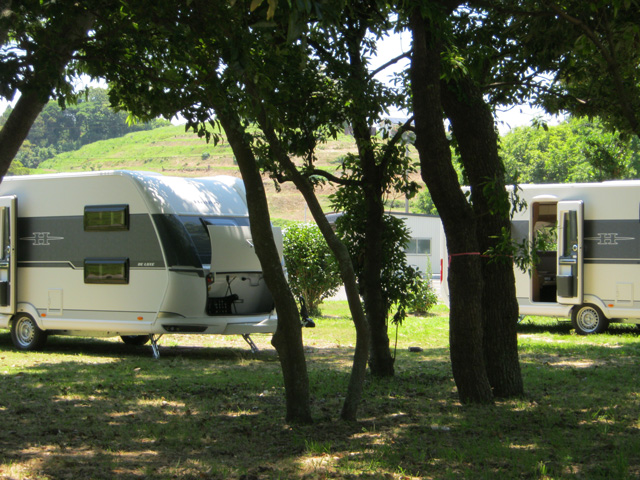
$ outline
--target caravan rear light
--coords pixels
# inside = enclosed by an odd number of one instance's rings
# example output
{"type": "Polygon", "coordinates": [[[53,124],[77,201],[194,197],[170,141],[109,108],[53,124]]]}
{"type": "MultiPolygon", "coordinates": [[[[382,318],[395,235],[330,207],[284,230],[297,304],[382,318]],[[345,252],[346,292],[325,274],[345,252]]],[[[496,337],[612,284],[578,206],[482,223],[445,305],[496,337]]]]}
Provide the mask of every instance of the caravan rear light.
{"type": "Polygon", "coordinates": [[[206,282],[207,286],[211,286],[214,282],[214,275],[213,273],[209,273],[206,277],[206,282]]]}

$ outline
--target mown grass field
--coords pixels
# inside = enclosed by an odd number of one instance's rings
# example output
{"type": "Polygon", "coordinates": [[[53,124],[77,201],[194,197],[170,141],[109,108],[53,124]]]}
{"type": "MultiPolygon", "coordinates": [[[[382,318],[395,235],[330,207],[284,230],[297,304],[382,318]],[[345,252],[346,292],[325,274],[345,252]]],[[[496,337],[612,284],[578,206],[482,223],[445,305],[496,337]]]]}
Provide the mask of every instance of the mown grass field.
{"type": "MultiPolygon", "coordinates": [[[[609,333],[581,338],[554,319],[527,318],[519,327],[520,359],[527,392],[523,398],[497,402],[495,406],[463,406],[458,402],[449,362],[447,311],[441,306],[433,316],[409,318],[397,334],[396,378],[381,380],[368,378],[357,423],[345,423],[338,420],[353,353],[354,332],[344,302],[326,302],[317,328],[304,330],[315,423],[309,427],[285,424],[283,390],[278,358],[266,335],[253,338],[262,350],[254,355],[241,338],[212,336],[165,336],[161,341],[161,358],[153,361],[149,347],[130,347],[115,339],[51,337],[43,352],[24,353],[13,350],[8,332],[0,332],[0,479],[243,479],[486,479],[631,479],[640,477],[640,330],[627,326],[614,326],[609,333]],[[408,347],[422,347],[422,352],[410,352],[408,347]]],[[[395,329],[389,335],[395,344],[395,329]]]]}

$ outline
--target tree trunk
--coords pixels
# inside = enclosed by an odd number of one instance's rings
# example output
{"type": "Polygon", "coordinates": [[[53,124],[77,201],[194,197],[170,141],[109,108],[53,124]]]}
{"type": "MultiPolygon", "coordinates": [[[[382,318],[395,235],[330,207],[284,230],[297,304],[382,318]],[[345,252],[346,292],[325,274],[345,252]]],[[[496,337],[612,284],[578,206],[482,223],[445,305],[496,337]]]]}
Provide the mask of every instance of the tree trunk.
{"type": "Polygon", "coordinates": [[[12,110],[5,124],[0,131],[0,181],[7,173],[15,156],[19,150],[29,133],[31,127],[48,101],[48,96],[44,98],[36,92],[23,92],[21,96],[12,110]]]}
{"type": "Polygon", "coordinates": [[[368,350],[370,339],[370,331],[360,299],[355,272],[348,249],[338,237],[329,223],[315,194],[313,187],[306,177],[301,174],[282,148],[277,136],[269,126],[266,116],[262,115],[260,119],[261,127],[267,138],[271,149],[287,174],[304,197],[310,211],[329,247],[335,256],[339,266],[349,306],[356,331],[356,343],[350,378],[341,414],[342,420],[353,421],[357,420],[357,411],[362,395],[366,371],[368,350]]]}
{"type": "MultiPolygon", "coordinates": [[[[384,213],[382,179],[383,172],[377,162],[371,139],[371,126],[368,121],[370,109],[368,99],[361,88],[357,88],[352,91],[354,107],[351,111],[351,120],[362,171],[362,182],[365,202],[365,241],[361,285],[367,319],[371,335],[369,355],[369,367],[373,376],[386,377],[394,375],[394,360],[390,352],[387,324],[388,306],[383,296],[382,285],[383,255],[383,217],[384,213]]],[[[346,35],[350,59],[350,80],[357,85],[363,85],[370,81],[368,72],[362,58],[361,48],[365,33],[365,29],[360,29],[358,35],[346,35]]]]}
{"type": "MultiPolygon", "coordinates": [[[[0,16],[9,17],[7,16],[15,15],[11,10],[12,0],[0,0],[0,16]]],[[[8,27],[4,29],[0,28],[0,45],[4,45],[8,39],[9,33],[9,29],[8,27]]]]}
{"type": "Polygon", "coordinates": [[[28,134],[34,122],[48,101],[55,85],[59,80],[74,51],[78,49],[78,40],[84,38],[95,19],[94,15],[85,11],[81,11],[72,23],[66,34],[67,41],[57,48],[53,48],[49,61],[49,65],[39,66],[22,90],[20,98],[13,109],[0,133],[0,182],[10,168],[11,163],[28,134]]]}
{"type": "Polygon", "coordinates": [[[410,70],[410,78],[413,95],[413,108],[416,130],[416,145],[420,158],[422,178],[426,183],[443,222],[450,258],[449,270],[450,310],[450,343],[452,367],[461,403],[492,403],[493,397],[485,367],[482,345],[482,281],[479,251],[475,228],[475,217],[459,185],[456,173],[451,162],[451,153],[443,123],[440,93],[440,59],[441,47],[428,39],[427,24],[417,9],[410,17],[410,27],[413,37],[413,49],[410,70]]]}
{"type": "Polygon", "coordinates": [[[388,377],[394,375],[394,360],[391,354],[388,335],[388,306],[383,297],[382,286],[383,252],[384,206],[382,200],[381,173],[376,161],[375,154],[371,146],[370,129],[364,118],[354,120],[354,135],[358,148],[362,169],[362,180],[365,202],[365,238],[361,284],[364,306],[371,335],[369,355],[369,367],[372,375],[376,377],[388,377]]]}
{"type": "MultiPolygon", "coordinates": [[[[369,355],[369,367],[372,375],[376,377],[389,377],[394,375],[394,359],[391,353],[388,334],[388,306],[382,295],[383,243],[382,235],[384,226],[383,221],[384,210],[380,193],[375,192],[365,193],[366,203],[366,220],[365,235],[366,239],[362,280],[362,290],[367,317],[371,333],[371,339],[369,355]]],[[[365,190],[377,190],[375,185],[367,183],[365,190]]],[[[367,178],[363,175],[363,181],[368,182],[367,178]]]]}
{"type": "Polygon", "coordinates": [[[304,424],[312,422],[310,407],[309,381],[302,339],[301,323],[297,305],[286,280],[272,233],[266,195],[261,175],[251,148],[245,141],[245,131],[237,117],[229,111],[229,106],[233,104],[231,99],[223,97],[221,104],[213,106],[224,129],[237,161],[246,189],[251,231],[256,251],[262,267],[266,283],[275,300],[278,317],[277,329],[272,339],[272,344],[278,352],[284,379],[286,402],[286,421],[304,424]]]}
{"type": "Polygon", "coordinates": [[[338,262],[349,306],[356,331],[356,343],[351,373],[346,395],[341,413],[341,419],[349,421],[357,421],[357,410],[361,399],[366,372],[370,338],[370,329],[360,299],[355,273],[347,247],[342,243],[333,230],[326,217],[313,191],[313,187],[297,171],[294,166],[290,166],[287,171],[292,177],[297,189],[302,193],[317,224],[338,262]]]}
{"type": "MultiPolygon", "coordinates": [[[[480,91],[470,78],[466,78],[454,83],[447,83],[442,90],[443,106],[451,125],[459,147],[461,158],[472,188],[473,209],[477,219],[477,236],[481,253],[499,244],[502,230],[510,228],[510,208],[508,195],[505,189],[504,167],[498,153],[498,138],[494,128],[493,116],[480,91]]],[[[502,397],[523,395],[523,385],[519,362],[516,331],[518,312],[513,265],[509,257],[482,258],[482,275],[484,279],[482,307],[483,323],[483,347],[488,377],[495,396],[502,397]]]]}

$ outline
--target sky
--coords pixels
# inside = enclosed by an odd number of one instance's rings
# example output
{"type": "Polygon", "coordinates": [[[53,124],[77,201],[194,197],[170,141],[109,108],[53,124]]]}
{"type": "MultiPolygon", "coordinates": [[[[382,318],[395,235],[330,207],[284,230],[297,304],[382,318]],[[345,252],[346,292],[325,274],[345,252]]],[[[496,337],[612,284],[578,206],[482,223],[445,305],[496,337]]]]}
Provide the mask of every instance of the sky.
{"type": "MultiPolygon", "coordinates": [[[[511,129],[521,126],[530,125],[532,121],[535,117],[542,116],[551,126],[558,123],[563,119],[546,115],[544,111],[540,109],[534,109],[528,105],[517,105],[497,111],[497,120],[498,131],[503,135],[511,129]]],[[[378,43],[378,50],[376,58],[373,59],[371,63],[372,68],[375,69],[403,53],[407,52],[410,48],[411,39],[408,33],[401,34],[393,34],[387,37],[378,43]]],[[[394,72],[406,67],[408,62],[406,59],[395,66],[380,73],[377,77],[381,82],[389,81],[394,72]]],[[[0,97],[0,114],[4,111],[9,103],[4,99],[0,97]]],[[[391,112],[391,116],[396,117],[405,117],[406,113],[398,111],[391,112]]]]}
{"type": "MultiPolygon", "coordinates": [[[[499,132],[503,135],[512,129],[521,126],[531,125],[532,120],[537,117],[543,117],[551,126],[559,123],[562,119],[546,114],[541,108],[533,108],[526,104],[524,105],[515,105],[507,108],[499,109],[496,113],[496,118],[499,132]]],[[[405,32],[403,33],[393,34],[377,43],[378,50],[376,58],[372,60],[371,65],[374,70],[409,50],[411,45],[411,35],[405,32]]],[[[376,76],[381,81],[388,81],[394,73],[392,68],[376,76]]],[[[394,69],[399,70],[406,67],[408,60],[404,59],[394,69]]],[[[407,116],[401,112],[393,112],[401,116],[407,116]]]]}

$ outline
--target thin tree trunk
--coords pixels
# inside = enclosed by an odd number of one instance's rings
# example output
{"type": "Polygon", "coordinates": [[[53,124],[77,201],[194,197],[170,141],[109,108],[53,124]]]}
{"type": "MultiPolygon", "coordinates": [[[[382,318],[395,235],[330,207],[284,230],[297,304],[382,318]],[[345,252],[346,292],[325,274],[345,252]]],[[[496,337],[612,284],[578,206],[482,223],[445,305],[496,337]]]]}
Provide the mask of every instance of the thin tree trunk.
{"type": "Polygon", "coordinates": [[[370,338],[370,329],[360,300],[355,273],[347,247],[339,239],[331,227],[314,193],[311,185],[294,168],[287,169],[298,189],[303,195],[316,222],[338,262],[349,306],[356,331],[356,343],[351,373],[346,395],[341,413],[341,419],[349,421],[357,421],[357,411],[361,400],[366,372],[370,338]]]}
{"type": "Polygon", "coordinates": [[[383,246],[382,234],[384,227],[383,218],[384,212],[381,197],[379,193],[369,194],[365,193],[365,197],[369,197],[366,203],[366,220],[365,235],[366,239],[362,280],[362,286],[366,313],[371,333],[371,338],[369,354],[369,367],[372,375],[376,377],[390,377],[394,375],[394,359],[391,353],[388,332],[388,304],[384,301],[382,292],[383,246]]]}
{"type": "Polygon", "coordinates": [[[239,120],[229,110],[232,100],[224,97],[222,102],[214,107],[235,155],[246,188],[251,230],[257,254],[263,269],[266,283],[274,298],[278,315],[277,329],[272,338],[272,344],[278,352],[284,379],[286,402],[286,421],[303,424],[312,422],[310,403],[309,381],[302,339],[301,323],[297,305],[286,280],[272,233],[266,195],[257,163],[250,147],[245,141],[245,132],[239,120]]]}
{"type": "Polygon", "coordinates": [[[328,245],[338,262],[349,306],[356,331],[356,343],[351,373],[341,414],[342,420],[353,421],[357,420],[357,411],[361,400],[365,378],[370,338],[370,331],[360,299],[355,272],[348,249],[338,237],[329,223],[315,194],[313,187],[306,177],[301,174],[283,149],[273,130],[269,128],[266,116],[262,115],[260,119],[261,127],[275,156],[279,161],[282,167],[304,197],[311,213],[328,245]]]}
{"type": "Polygon", "coordinates": [[[451,162],[451,153],[443,123],[440,93],[440,46],[428,39],[427,24],[417,9],[411,14],[410,25],[413,36],[413,47],[410,77],[413,95],[413,107],[416,129],[416,145],[420,158],[422,178],[426,183],[443,222],[450,259],[449,269],[450,311],[450,343],[452,368],[460,399],[464,403],[492,403],[493,397],[485,367],[482,345],[482,281],[479,250],[475,228],[476,220],[457,180],[457,175],[451,162]]]}
{"type": "MultiPolygon", "coordinates": [[[[358,87],[354,92],[355,113],[352,114],[352,123],[362,171],[362,181],[365,203],[365,238],[363,256],[364,256],[361,281],[361,287],[367,319],[371,336],[369,354],[369,367],[372,375],[378,377],[394,376],[394,359],[391,354],[387,328],[388,306],[382,291],[384,208],[383,202],[382,173],[377,161],[372,144],[370,127],[367,114],[367,100],[358,87]]],[[[361,30],[359,34],[347,37],[350,59],[350,80],[357,85],[362,85],[369,81],[368,72],[362,58],[361,47],[365,32],[361,30]]]]}

